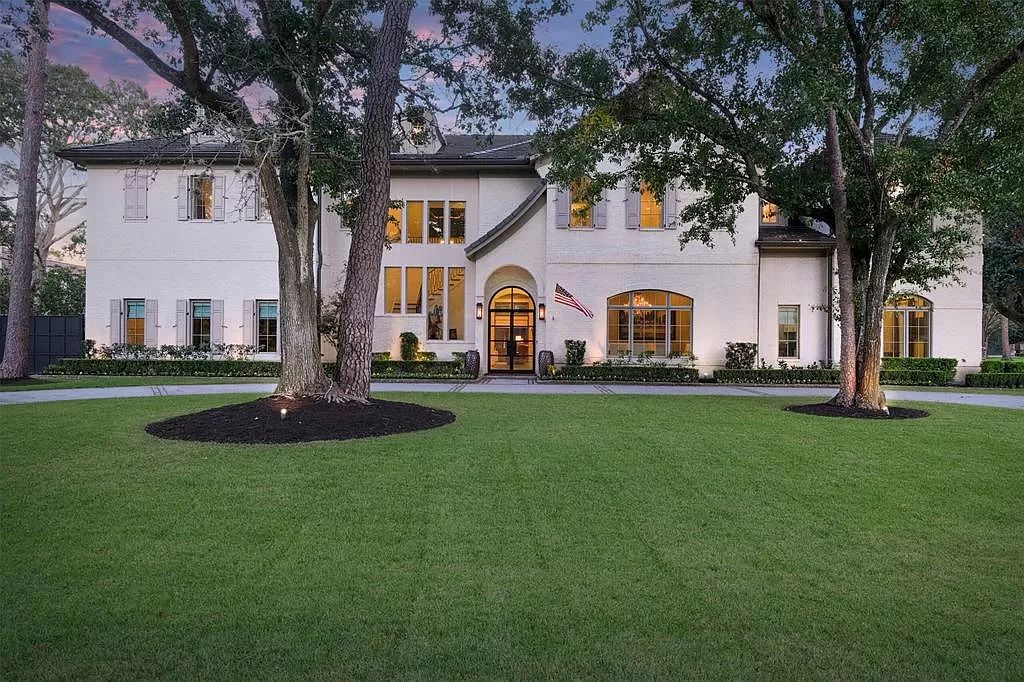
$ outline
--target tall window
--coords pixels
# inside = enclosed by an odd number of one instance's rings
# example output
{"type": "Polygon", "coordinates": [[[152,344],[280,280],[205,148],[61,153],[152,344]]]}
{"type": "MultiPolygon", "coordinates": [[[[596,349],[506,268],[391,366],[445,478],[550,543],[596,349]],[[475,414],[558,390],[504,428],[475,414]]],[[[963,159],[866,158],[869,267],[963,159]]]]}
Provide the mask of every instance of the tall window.
{"type": "Polygon", "coordinates": [[[386,233],[386,238],[389,243],[397,243],[401,242],[402,232],[401,221],[402,215],[402,211],[400,207],[391,207],[388,211],[388,219],[386,233]]]}
{"type": "Polygon", "coordinates": [[[465,242],[465,225],[466,201],[449,201],[449,243],[456,244],[461,244],[465,242]]]}
{"type": "Polygon", "coordinates": [[[663,214],[662,203],[658,198],[654,191],[644,182],[641,187],[640,198],[640,228],[651,229],[655,229],[663,227],[663,214]]]}
{"type": "Polygon", "coordinates": [[[387,314],[400,314],[402,311],[402,269],[399,267],[384,267],[384,312],[387,314]]]}
{"type": "Polygon", "coordinates": [[[569,227],[593,227],[593,204],[586,198],[586,194],[590,186],[590,180],[586,178],[581,178],[572,182],[570,187],[571,195],[569,223],[569,227]]]}
{"type": "Polygon", "coordinates": [[[465,340],[465,269],[461,267],[450,267],[448,271],[448,319],[447,324],[448,340],[465,340]]]}
{"type": "Polygon", "coordinates": [[[799,358],[799,339],[800,307],[795,305],[784,305],[778,307],[778,358],[799,358]]]}
{"type": "Polygon", "coordinates": [[[192,322],[191,337],[191,345],[196,348],[209,348],[211,341],[211,302],[208,300],[193,300],[191,303],[191,318],[192,322]]]}
{"type": "Polygon", "coordinates": [[[427,340],[444,340],[444,298],[445,288],[444,269],[440,267],[429,267],[427,271],[427,340]]]}
{"type": "Polygon", "coordinates": [[[423,243],[424,219],[424,201],[405,201],[406,219],[406,239],[407,243],[423,243]]]}
{"type": "Polygon", "coordinates": [[[634,356],[644,354],[673,357],[692,354],[692,298],[676,293],[660,290],[637,290],[616,295],[608,298],[608,355],[626,354],[634,356]]]}
{"type": "Polygon", "coordinates": [[[926,299],[919,296],[909,296],[890,300],[883,313],[883,357],[931,357],[930,345],[932,304],[926,299]]]}
{"type": "Polygon", "coordinates": [[[423,268],[419,267],[408,267],[406,270],[406,314],[419,314],[423,312],[422,308],[423,292],[423,268]]]}
{"type": "Polygon", "coordinates": [[[125,327],[125,342],[130,345],[145,345],[145,301],[141,299],[127,299],[125,302],[126,318],[125,327]]]}
{"type": "Polygon", "coordinates": [[[778,225],[780,222],[780,214],[778,206],[770,202],[762,200],[760,206],[760,223],[763,225],[778,225]]]}
{"type": "Polygon", "coordinates": [[[278,351],[278,301],[257,301],[257,337],[256,342],[257,352],[266,353],[274,353],[278,351]]]}
{"type": "Polygon", "coordinates": [[[212,176],[206,175],[191,175],[189,180],[190,218],[196,220],[214,220],[214,180],[212,176]]]}
{"type": "Polygon", "coordinates": [[[428,204],[428,225],[429,243],[434,244],[441,244],[445,243],[444,234],[445,201],[430,201],[428,204]]]}

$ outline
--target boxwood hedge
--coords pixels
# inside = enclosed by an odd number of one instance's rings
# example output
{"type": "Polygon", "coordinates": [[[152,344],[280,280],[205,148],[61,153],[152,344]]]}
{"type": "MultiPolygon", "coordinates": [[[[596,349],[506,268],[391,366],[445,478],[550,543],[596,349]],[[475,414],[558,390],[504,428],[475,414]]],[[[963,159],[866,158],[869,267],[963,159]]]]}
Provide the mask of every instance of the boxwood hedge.
{"type": "Polygon", "coordinates": [[[577,365],[554,367],[552,373],[540,378],[548,380],[583,381],[616,381],[646,383],[697,383],[698,373],[696,369],[688,367],[653,365],[632,365],[600,364],[598,365],[577,365]]]}
{"type": "Polygon", "coordinates": [[[990,359],[981,361],[981,373],[1024,373],[1024,360],[1015,360],[990,359]]]}
{"type": "Polygon", "coordinates": [[[974,387],[1022,388],[1024,388],[1024,372],[984,372],[980,373],[968,374],[965,381],[967,386],[974,387]]]}
{"type": "MultiPolygon", "coordinates": [[[[60,361],[47,368],[46,373],[57,375],[164,376],[256,377],[277,377],[280,373],[280,363],[272,361],[182,360],[111,360],[68,358],[60,361]]],[[[460,361],[405,361],[375,360],[370,364],[373,378],[469,378],[460,361]]],[[[324,363],[325,370],[330,374],[333,370],[333,363],[324,363]]]]}
{"type": "MultiPolygon", "coordinates": [[[[813,384],[839,384],[839,369],[797,369],[716,370],[713,375],[718,383],[768,384],[773,385],[813,384]]],[[[952,381],[954,373],[944,370],[881,370],[881,383],[891,385],[949,385],[952,381]]]]}

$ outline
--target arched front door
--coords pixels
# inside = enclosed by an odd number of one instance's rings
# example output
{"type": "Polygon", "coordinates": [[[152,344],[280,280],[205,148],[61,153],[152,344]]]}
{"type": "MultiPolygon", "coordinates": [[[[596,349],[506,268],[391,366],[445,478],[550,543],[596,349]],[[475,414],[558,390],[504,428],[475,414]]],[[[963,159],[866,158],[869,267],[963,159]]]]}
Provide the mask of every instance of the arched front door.
{"type": "Polygon", "coordinates": [[[489,328],[488,341],[489,349],[488,372],[534,372],[535,338],[535,308],[533,298],[524,290],[517,287],[507,287],[500,290],[492,297],[489,307],[489,328]]]}

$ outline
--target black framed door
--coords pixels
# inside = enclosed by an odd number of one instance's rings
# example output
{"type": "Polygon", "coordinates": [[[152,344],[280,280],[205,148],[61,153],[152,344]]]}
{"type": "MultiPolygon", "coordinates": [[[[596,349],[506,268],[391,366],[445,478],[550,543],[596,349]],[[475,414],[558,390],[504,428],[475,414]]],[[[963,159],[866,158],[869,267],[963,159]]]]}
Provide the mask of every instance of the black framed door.
{"type": "Polygon", "coordinates": [[[505,287],[493,296],[489,307],[488,342],[488,372],[533,372],[535,351],[535,307],[532,297],[524,290],[517,287],[505,287]]]}

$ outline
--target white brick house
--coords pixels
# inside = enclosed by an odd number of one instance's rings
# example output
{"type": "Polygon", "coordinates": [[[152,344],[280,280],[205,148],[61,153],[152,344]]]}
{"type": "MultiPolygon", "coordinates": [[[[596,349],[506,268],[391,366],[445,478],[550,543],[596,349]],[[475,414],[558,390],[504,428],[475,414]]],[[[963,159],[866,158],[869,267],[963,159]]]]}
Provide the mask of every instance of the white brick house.
{"type": "MultiPolygon", "coordinates": [[[[614,188],[594,207],[573,204],[571,194],[546,183],[547,161],[532,154],[527,136],[498,136],[488,139],[453,134],[431,149],[393,155],[392,198],[404,202],[391,227],[392,246],[384,253],[374,333],[374,350],[397,353],[399,333],[413,331],[423,347],[446,359],[454,351],[479,350],[484,371],[536,371],[537,351],[548,349],[564,360],[566,339],[585,339],[588,362],[628,353],[669,357],[693,355],[703,375],[724,364],[726,341],[756,342],[763,360],[804,366],[838,361],[838,328],[830,316],[835,287],[832,239],[810,228],[790,225],[755,196],[746,198],[734,243],[723,233],[713,249],[692,243],[681,249],[670,216],[693,196],[684,189],[670,189],[662,207],[654,197],[614,188]],[[593,319],[553,299],[558,284],[593,310],[593,319]]],[[[191,144],[184,138],[75,147],[63,155],[88,169],[86,336],[98,343],[190,344],[231,343],[256,345],[267,359],[276,355],[277,268],[275,240],[251,176],[230,146],[216,142],[191,144]]],[[[981,361],[981,249],[969,259],[965,285],[943,287],[904,301],[885,316],[886,354],[957,358],[963,371],[975,371],[981,361]]],[[[317,243],[319,285],[326,296],[343,281],[349,235],[323,201],[317,243]]]]}

